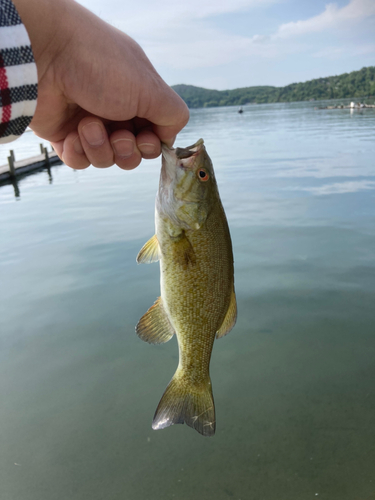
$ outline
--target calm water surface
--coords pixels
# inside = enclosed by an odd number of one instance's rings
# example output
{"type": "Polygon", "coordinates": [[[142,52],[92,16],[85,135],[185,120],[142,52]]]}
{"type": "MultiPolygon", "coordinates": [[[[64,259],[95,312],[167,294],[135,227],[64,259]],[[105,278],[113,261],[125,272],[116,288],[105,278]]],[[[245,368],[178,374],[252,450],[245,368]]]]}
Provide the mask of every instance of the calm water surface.
{"type": "MultiPolygon", "coordinates": [[[[247,106],[241,116],[234,107],[192,111],[190,123],[178,138],[177,145],[186,146],[203,137],[216,169],[218,183],[230,225],[234,247],[239,318],[233,333],[215,343],[211,370],[217,413],[217,436],[208,440],[184,425],[155,432],[150,427],[155,408],[178,363],[177,340],[155,347],[136,338],[134,325],[159,294],[159,265],[137,266],[134,257],[153,232],[153,207],[161,160],[148,161],[135,171],[126,172],[116,168],[75,172],[63,165],[52,169],[52,180],[45,171],[21,180],[17,200],[12,185],[0,187],[0,496],[1,500],[233,500],[374,500],[375,494],[375,111],[314,111],[314,103],[247,106]]],[[[29,134],[12,145],[17,157],[37,154],[40,140],[29,134]]],[[[0,147],[4,158],[9,146],[0,147]]]]}

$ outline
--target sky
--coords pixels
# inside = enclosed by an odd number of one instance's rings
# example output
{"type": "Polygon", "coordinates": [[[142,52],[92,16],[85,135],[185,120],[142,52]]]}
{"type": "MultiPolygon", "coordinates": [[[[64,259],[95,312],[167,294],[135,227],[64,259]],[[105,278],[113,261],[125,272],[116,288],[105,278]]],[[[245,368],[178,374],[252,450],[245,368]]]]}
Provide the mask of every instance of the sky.
{"type": "Polygon", "coordinates": [[[133,37],[142,47],[158,72],[169,85],[182,83],[219,90],[261,85],[283,86],[291,83],[358,70],[365,66],[375,65],[375,0],[339,0],[333,3],[322,0],[191,0],[184,2],[177,0],[79,0],[79,2],[103,19],[133,37]]]}

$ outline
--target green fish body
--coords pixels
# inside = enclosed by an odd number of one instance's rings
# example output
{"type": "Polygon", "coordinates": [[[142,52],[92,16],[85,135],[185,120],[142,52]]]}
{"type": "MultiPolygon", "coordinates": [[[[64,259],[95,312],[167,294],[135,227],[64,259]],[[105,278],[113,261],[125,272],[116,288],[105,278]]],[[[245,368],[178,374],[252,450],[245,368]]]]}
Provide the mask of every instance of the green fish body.
{"type": "Polygon", "coordinates": [[[205,436],[212,436],[215,432],[216,422],[209,367],[214,340],[227,334],[233,327],[236,321],[237,312],[234,283],[233,255],[230,235],[225,213],[220,200],[212,164],[201,139],[197,143],[187,148],[170,149],[163,145],[163,158],[159,189],[156,202],[156,233],[144,246],[138,254],[137,263],[160,261],[161,277],[161,295],[141,319],[136,328],[138,335],[148,343],[165,343],[176,333],[179,349],[179,365],[157,408],[152,425],[154,429],[161,429],[177,423],[185,423],[205,436]]]}

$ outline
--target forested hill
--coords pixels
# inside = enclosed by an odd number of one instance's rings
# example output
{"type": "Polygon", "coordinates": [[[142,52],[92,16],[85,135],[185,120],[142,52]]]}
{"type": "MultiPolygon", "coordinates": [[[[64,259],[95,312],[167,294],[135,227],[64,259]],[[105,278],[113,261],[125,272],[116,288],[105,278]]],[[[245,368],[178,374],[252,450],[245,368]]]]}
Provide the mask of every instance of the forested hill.
{"type": "Polygon", "coordinates": [[[295,83],[282,87],[263,86],[251,87],[220,91],[207,89],[183,84],[172,87],[184,100],[190,108],[241,105],[249,103],[266,103],[300,101],[313,99],[317,100],[339,98],[360,98],[370,96],[375,96],[375,66],[361,68],[361,70],[330,77],[316,79],[301,83],[295,83]]]}

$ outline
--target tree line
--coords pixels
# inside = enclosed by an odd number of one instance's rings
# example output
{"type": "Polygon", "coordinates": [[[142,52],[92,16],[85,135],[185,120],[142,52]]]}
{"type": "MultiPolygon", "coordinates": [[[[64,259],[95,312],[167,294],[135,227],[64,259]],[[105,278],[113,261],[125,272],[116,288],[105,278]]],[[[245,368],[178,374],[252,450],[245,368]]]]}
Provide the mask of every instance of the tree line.
{"type": "Polygon", "coordinates": [[[330,77],[314,79],[306,82],[294,83],[283,87],[259,86],[219,91],[181,84],[172,87],[184,100],[190,108],[211,107],[249,104],[254,103],[270,103],[315,100],[349,98],[361,98],[375,96],[375,66],[361,68],[361,70],[330,77]]]}

